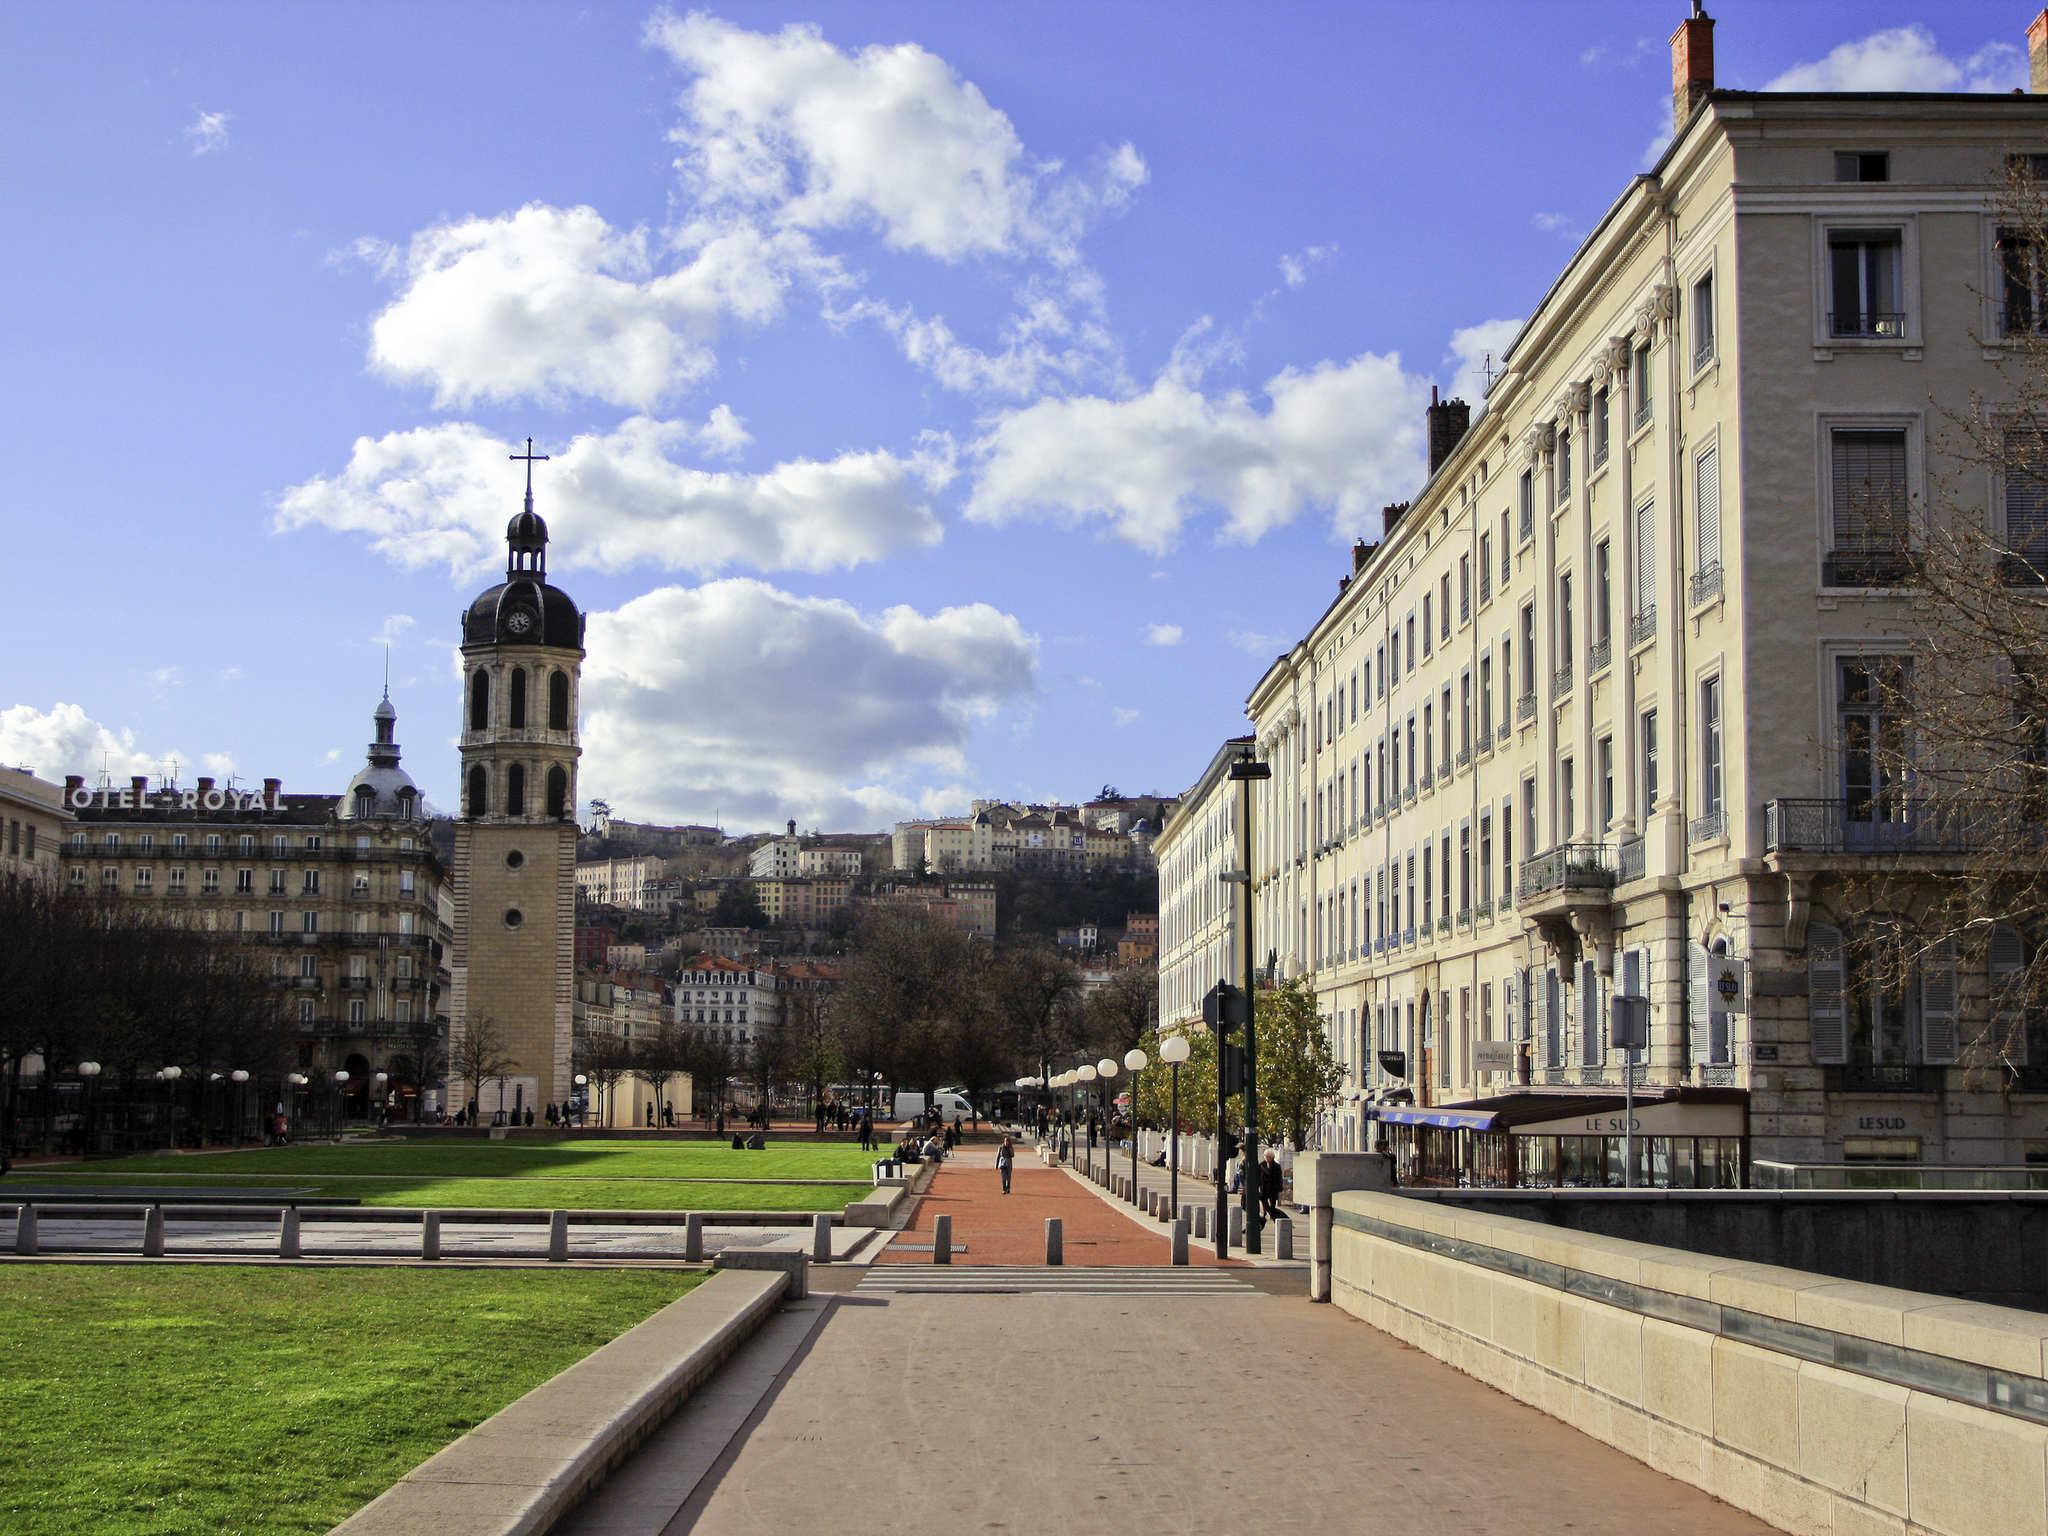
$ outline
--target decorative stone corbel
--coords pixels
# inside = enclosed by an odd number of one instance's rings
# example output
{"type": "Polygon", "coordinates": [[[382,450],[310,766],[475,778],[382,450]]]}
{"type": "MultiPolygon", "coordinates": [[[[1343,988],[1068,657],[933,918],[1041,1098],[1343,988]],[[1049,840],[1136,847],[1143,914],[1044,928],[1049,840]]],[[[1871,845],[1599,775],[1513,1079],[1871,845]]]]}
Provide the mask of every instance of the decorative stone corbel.
{"type": "Polygon", "coordinates": [[[1630,336],[1622,335],[1611,337],[1600,355],[1600,362],[1609,375],[1618,375],[1624,373],[1629,365],[1632,348],[1630,336]]]}
{"type": "Polygon", "coordinates": [[[1554,450],[1555,431],[1552,423],[1545,421],[1534,424],[1525,435],[1524,444],[1527,462],[1532,466],[1538,465],[1543,457],[1554,450]]]}
{"type": "Polygon", "coordinates": [[[1588,944],[1592,945],[1596,970],[1611,982],[1614,974],[1614,937],[1611,909],[1577,908],[1571,914],[1571,923],[1582,946],[1588,944]]]}
{"type": "Polygon", "coordinates": [[[1589,382],[1582,381],[1573,384],[1568,392],[1570,408],[1575,415],[1586,415],[1591,409],[1592,388],[1589,382]]]}
{"type": "Polygon", "coordinates": [[[1787,888],[1786,915],[1784,930],[1785,948],[1790,952],[1804,951],[1807,943],[1807,929],[1811,914],[1811,900],[1813,879],[1812,874],[1787,872],[1784,876],[1787,888]]]}
{"type": "Polygon", "coordinates": [[[1561,914],[1534,918],[1534,922],[1540,941],[1551,950],[1562,973],[1568,976],[1575,974],[1581,947],[1580,938],[1570,917],[1561,914]]]}

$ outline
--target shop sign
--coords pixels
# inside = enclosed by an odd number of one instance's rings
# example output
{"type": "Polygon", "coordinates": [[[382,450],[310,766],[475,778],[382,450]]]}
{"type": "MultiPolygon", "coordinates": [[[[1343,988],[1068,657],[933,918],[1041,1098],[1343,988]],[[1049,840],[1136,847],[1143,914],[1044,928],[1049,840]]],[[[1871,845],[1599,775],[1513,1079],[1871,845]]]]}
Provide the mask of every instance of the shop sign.
{"type": "Polygon", "coordinates": [[[1744,961],[1724,956],[1711,956],[1708,981],[1715,1000],[1716,1012],[1739,1014],[1746,1011],[1746,990],[1744,984],[1744,961]]]}
{"type": "Polygon", "coordinates": [[[1665,1103],[1638,1106],[1632,1124],[1622,1111],[1568,1117],[1510,1127],[1513,1135],[1575,1135],[1620,1136],[1632,1132],[1637,1135],[1739,1136],[1743,1134],[1743,1107],[1739,1104],[1699,1104],[1665,1103]]]}
{"type": "Polygon", "coordinates": [[[260,790],[246,792],[220,789],[146,792],[138,797],[131,788],[116,789],[110,786],[89,789],[82,786],[66,794],[66,803],[71,809],[80,810],[96,807],[102,810],[162,809],[195,810],[275,811],[281,809],[279,799],[260,790]]]}
{"type": "Polygon", "coordinates": [[[1852,1128],[1857,1132],[1868,1134],[1893,1134],[1919,1131],[1918,1117],[1895,1113],[1873,1113],[1854,1116],[1852,1128]]]}
{"type": "Polygon", "coordinates": [[[1482,1072],[1501,1072],[1512,1071],[1516,1065],[1517,1045],[1511,1041],[1481,1039],[1473,1042],[1473,1063],[1475,1070],[1482,1072]]]}

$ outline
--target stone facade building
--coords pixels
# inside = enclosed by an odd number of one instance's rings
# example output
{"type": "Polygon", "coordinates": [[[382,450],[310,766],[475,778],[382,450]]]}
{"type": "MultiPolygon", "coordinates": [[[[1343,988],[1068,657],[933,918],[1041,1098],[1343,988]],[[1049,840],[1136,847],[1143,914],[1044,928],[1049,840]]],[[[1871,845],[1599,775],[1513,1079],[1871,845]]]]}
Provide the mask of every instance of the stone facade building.
{"type": "Polygon", "coordinates": [[[59,840],[72,815],[63,807],[63,793],[58,785],[38,779],[28,770],[0,767],[0,879],[15,876],[47,880],[56,879],[59,840]]]}
{"type": "MultiPolygon", "coordinates": [[[[1387,515],[1383,542],[1359,546],[1328,610],[1259,680],[1246,706],[1272,780],[1254,787],[1256,947],[1312,982],[1350,1085],[1327,1130],[1341,1146],[1389,1135],[1412,1175],[1493,1182],[1619,1183],[1623,1059],[1604,1027],[1616,992],[1649,999],[1649,1048],[1639,1069],[1638,1181],[1703,1186],[1744,1180],[1752,1161],[1982,1163],[2048,1161],[2048,1064],[2026,1054],[1972,1067],[1986,980],[1930,954],[1904,996],[1843,974],[1841,874],[1878,855],[1943,852],[1900,795],[1875,792],[1865,743],[1884,729],[1872,676],[1911,660],[1911,593],[1900,546],[1873,533],[1872,505],[1903,515],[1947,484],[2012,538],[2006,487],[1945,451],[1941,409],[2002,390],[1998,369],[2010,272],[1994,208],[2012,152],[2048,150],[2044,96],[1759,94],[1713,88],[1710,21],[1696,14],[1674,38],[1677,135],[1651,172],[1633,179],[1525,323],[1475,422],[1459,401],[1431,406],[1428,483],[1387,515]]],[[[1216,877],[1199,803],[1162,838],[1163,1017],[1187,1016],[1227,929],[1199,885],[1216,877]]]]}

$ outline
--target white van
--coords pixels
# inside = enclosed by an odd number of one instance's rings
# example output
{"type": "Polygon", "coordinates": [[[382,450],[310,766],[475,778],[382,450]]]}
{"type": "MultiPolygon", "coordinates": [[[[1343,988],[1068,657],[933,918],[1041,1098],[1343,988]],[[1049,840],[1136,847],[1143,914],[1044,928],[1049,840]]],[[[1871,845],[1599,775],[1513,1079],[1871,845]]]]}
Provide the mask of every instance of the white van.
{"type": "MultiPolygon", "coordinates": [[[[974,1119],[974,1112],[965,1096],[955,1092],[941,1090],[934,1096],[935,1104],[945,1123],[950,1124],[957,1120],[964,1122],[974,1119]]],[[[894,1096],[894,1119],[900,1122],[909,1120],[925,1113],[928,1098],[923,1092],[898,1092],[894,1096]]]]}

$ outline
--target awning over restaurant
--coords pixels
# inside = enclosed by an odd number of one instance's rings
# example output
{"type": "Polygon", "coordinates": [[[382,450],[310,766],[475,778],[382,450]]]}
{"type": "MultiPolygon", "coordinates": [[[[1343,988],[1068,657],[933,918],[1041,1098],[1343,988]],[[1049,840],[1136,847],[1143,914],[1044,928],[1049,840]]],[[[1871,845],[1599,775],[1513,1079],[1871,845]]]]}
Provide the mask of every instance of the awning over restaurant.
{"type": "Polygon", "coordinates": [[[1493,1111],[1434,1107],[1385,1106],[1375,1109],[1372,1113],[1374,1119],[1391,1124],[1427,1125],[1442,1128],[1481,1131],[1494,1129],[1497,1117],[1493,1111]]]}
{"type": "Polygon", "coordinates": [[[1571,1135],[1620,1136],[1632,1128],[1636,1135],[1742,1136],[1745,1132],[1747,1095],[1736,1089],[1664,1089],[1636,1095],[1633,1127],[1626,1124],[1626,1102],[1622,1094],[1584,1094],[1532,1092],[1502,1095],[1457,1106],[1384,1106],[1371,1109],[1371,1117],[1381,1122],[1526,1135],[1571,1135]]]}

